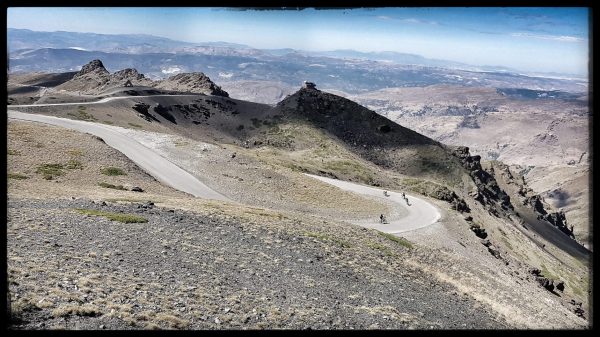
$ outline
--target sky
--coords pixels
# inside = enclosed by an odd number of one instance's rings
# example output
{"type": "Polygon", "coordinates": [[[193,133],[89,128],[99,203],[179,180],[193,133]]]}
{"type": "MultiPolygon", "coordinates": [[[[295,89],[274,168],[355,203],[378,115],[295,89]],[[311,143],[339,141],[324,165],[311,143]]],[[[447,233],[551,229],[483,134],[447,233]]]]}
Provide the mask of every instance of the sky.
{"type": "Polygon", "coordinates": [[[106,34],[147,34],[195,43],[221,41],[244,44],[261,49],[293,48],[301,50],[318,51],[341,49],[352,49],[360,51],[392,51],[422,55],[428,58],[443,59],[475,65],[504,66],[528,72],[552,72],[587,76],[589,55],[589,10],[585,8],[563,7],[526,8],[522,7],[494,8],[391,8],[318,10],[312,9],[286,11],[282,10],[245,10],[225,8],[7,8],[7,28],[22,28],[40,31],[67,31],[106,34]]]}

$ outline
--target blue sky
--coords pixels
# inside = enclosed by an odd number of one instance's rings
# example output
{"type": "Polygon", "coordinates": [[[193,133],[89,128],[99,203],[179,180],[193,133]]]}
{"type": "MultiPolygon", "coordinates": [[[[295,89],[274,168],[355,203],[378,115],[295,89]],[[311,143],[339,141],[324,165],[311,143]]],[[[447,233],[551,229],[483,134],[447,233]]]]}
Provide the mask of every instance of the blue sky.
{"type": "Polygon", "coordinates": [[[588,70],[589,24],[588,9],[584,8],[387,8],[340,10],[266,11],[246,11],[221,8],[8,8],[7,22],[8,28],[24,28],[41,31],[68,31],[113,34],[148,34],[191,42],[222,41],[245,44],[258,48],[291,48],[309,50],[353,49],[363,51],[393,51],[418,54],[426,57],[450,60],[476,65],[499,65],[532,72],[554,72],[586,75],[588,70]]]}

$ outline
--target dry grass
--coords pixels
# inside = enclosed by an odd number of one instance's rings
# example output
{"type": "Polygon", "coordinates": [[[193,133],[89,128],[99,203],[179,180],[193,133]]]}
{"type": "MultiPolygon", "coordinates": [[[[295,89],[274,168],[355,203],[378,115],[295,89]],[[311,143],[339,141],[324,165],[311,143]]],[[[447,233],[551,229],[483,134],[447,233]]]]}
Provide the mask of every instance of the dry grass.
{"type": "Polygon", "coordinates": [[[52,316],[57,318],[60,317],[65,317],[71,315],[94,317],[100,316],[103,314],[98,306],[91,304],[87,303],[82,305],[74,305],[70,304],[62,305],[52,311],[52,316]]]}
{"type": "Polygon", "coordinates": [[[123,169],[115,167],[106,167],[101,169],[101,173],[108,176],[112,176],[127,175],[123,169]]]}
{"type": "Polygon", "coordinates": [[[7,176],[10,179],[14,179],[21,180],[28,179],[29,177],[25,175],[18,173],[8,173],[7,176]]]}
{"type": "Polygon", "coordinates": [[[100,182],[99,181],[98,186],[105,188],[120,190],[127,191],[129,190],[122,185],[115,185],[103,182],[100,182]]]}
{"type": "Polygon", "coordinates": [[[76,209],[76,211],[82,214],[97,216],[102,216],[108,218],[109,220],[116,221],[123,223],[145,223],[149,221],[145,218],[134,214],[115,213],[102,211],[91,209],[80,209],[76,209]]]}
{"type": "Polygon", "coordinates": [[[36,172],[36,173],[41,174],[43,175],[44,179],[49,180],[54,179],[52,178],[56,176],[60,176],[64,175],[64,165],[59,163],[55,163],[51,164],[42,164],[37,167],[36,172]]]}
{"type": "Polygon", "coordinates": [[[413,248],[413,247],[412,243],[404,238],[395,236],[395,235],[378,231],[378,234],[387,239],[398,244],[407,248],[413,248]]]}
{"type": "Polygon", "coordinates": [[[309,232],[305,232],[306,236],[318,239],[322,241],[328,242],[332,242],[344,248],[349,248],[353,246],[348,242],[337,238],[331,235],[326,234],[322,233],[309,232]]]}
{"type": "Polygon", "coordinates": [[[178,317],[164,313],[158,313],[155,318],[155,322],[157,322],[165,324],[172,328],[181,329],[182,329],[186,328],[189,324],[189,322],[182,319],[178,317]]]}

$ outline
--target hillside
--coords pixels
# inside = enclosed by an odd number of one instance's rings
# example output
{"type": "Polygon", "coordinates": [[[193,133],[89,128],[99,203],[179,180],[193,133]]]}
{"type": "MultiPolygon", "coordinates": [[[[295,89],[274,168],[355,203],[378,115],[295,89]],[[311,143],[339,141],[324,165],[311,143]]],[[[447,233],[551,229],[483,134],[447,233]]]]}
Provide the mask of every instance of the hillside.
{"type": "MultiPolygon", "coordinates": [[[[407,128],[356,103],[309,86],[290,95],[275,106],[248,102],[217,95],[182,95],[159,88],[136,86],[104,90],[105,100],[95,103],[26,106],[10,109],[105,124],[164,157],[234,202],[230,204],[178,196],[152,197],[161,208],[148,211],[149,227],[170,248],[159,248],[144,233],[146,224],[131,228],[141,244],[123,250],[122,270],[136,269],[138,276],[126,280],[141,283],[139,291],[156,291],[156,285],[171,281],[166,273],[137,264],[140,245],[152,247],[143,257],[153,261],[162,254],[182,262],[174,267],[181,280],[178,290],[162,291],[149,305],[136,295],[115,315],[110,314],[115,298],[82,300],[100,319],[71,313],[61,299],[45,309],[37,297],[21,301],[23,317],[34,322],[45,321],[60,327],[60,317],[73,317],[81,326],[144,327],[147,321],[160,321],[160,327],[317,327],[416,327],[439,328],[459,327],[582,328],[588,323],[583,317],[589,310],[588,252],[572,239],[562,215],[540,199],[519,175],[500,163],[484,163],[465,146],[447,146],[407,128]],[[402,239],[350,224],[369,221],[384,213],[392,219],[404,216],[401,208],[390,204],[383,196],[365,198],[316,181],[302,173],[311,173],[395,191],[414,193],[439,209],[443,217],[431,226],[404,234],[402,239]],[[191,295],[174,307],[167,304],[184,290],[195,277],[210,280],[202,284],[202,296],[208,301],[205,307],[191,295]],[[247,301],[259,312],[270,301],[279,310],[244,318],[252,307],[241,305],[247,301]],[[224,269],[206,259],[199,268],[197,251],[214,253],[210,258],[228,266],[224,269]],[[348,268],[369,280],[355,298],[356,283],[348,268]],[[261,260],[240,260],[230,251],[245,251],[261,260]],[[47,308],[63,309],[68,313],[50,318],[47,308]],[[194,232],[197,224],[209,224],[214,231],[194,232]],[[271,293],[260,290],[261,285],[278,284],[271,293]],[[360,306],[353,301],[362,297],[369,304],[360,306]],[[160,228],[174,227],[174,232],[161,233],[160,228]],[[406,299],[404,289],[411,289],[412,299],[406,299]],[[453,312],[470,313],[468,319],[453,312]],[[156,314],[159,307],[169,318],[156,314]],[[423,310],[407,304],[416,301],[423,310]],[[236,232],[247,229],[249,237],[236,232]],[[242,285],[244,292],[231,292],[242,285]]],[[[135,192],[115,190],[110,196],[99,193],[107,188],[79,188],[70,169],[57,183],[30,177],[37,166],[62,160],[65,149],[52,144],[40,150],[27,130],[13,131],[9,147],[14,156],[42,150],[53,158],[34,155],[20,158],[8,170],[15,175],[8,193],[21,198],[8,207],[26,216],[39,216],[29,208],[54,209],[48,221],[60,221],[69,229],[80,220],[53,203],[31,201],[34,195],[83,198],[69,203],[71,208],[84,207],[90,198],[103,200],[109,212],[145,212],[135,192]],[[115,199],[123,199],[127,204],[117,204],[115,199]]],[[[18,244],[11,253],[13,263],[20,266],[12,273],[21,281],[13,287],[18,293],[31,292],[34,283],[22,281],[29,244],[18,244]]],[[[35,237],[26,222],[11,217],[12,243],[18,230],[35,237]]],[[[96,64],[83,72],[98,77],[111,77],[96,64]]],[[[125,232],[113,227],[103,234],[110,243],[125,232]]],[[[82,230],[56,244],[63,245],[86,236],[82,230]]],[[[80,161],[84,168],[104,159],[100,156],[80,161]]],[[[73,278],[62,271],[52,277],[73,278]]],[[[46,101],[57,101],[51,90],[46,101]]],[[[47,128],[42,131],[53,139],[53,132],[47,128]]],[[[104,261],[97,268],[111,268],[104,261]]],[[[173,81],[185,84],[184,76],[173,81]]],[[[64,141],[87,144],[84,140],[64,141]]]]}
{"type": "Polygon", "coordinates": [[[183,73],[172,76],[163,80],[153,81],[140,74],[136,69],[128,68],[111,73],[106,69],[101,60],[93,60],[87,64],[69,80],[55,87],[56,90],[61,90],[79,93],[80,94],[100,94],[110,89],[129,86],[154,87],[160,89],[185,93],[191,93],[223,96],[227,97],[229,95],[210,80],[207,76],[202,73],[183,73]]]}

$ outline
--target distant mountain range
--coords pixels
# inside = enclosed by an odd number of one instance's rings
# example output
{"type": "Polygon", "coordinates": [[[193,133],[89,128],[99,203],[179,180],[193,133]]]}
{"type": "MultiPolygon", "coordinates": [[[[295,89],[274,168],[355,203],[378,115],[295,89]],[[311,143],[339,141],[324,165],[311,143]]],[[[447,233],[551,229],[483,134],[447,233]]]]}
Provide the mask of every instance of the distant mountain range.
{"type": "Polygon", "coordinates": [[[149,35],[117,35],[65,32],[44,32],[9,28],[7,32],[10,72],[55,72],[76,71],[92,59],[102,59],[109,71],[127,68],[135,68],[150,78],[159,79],[183,72],[201,71],[218,81],[257,80],[281,82],[296,86],[304,80],[316,81],[322,88],[332,88],[354,93],[390,87],[424,86],[441,83],[474,86],[512,87],[536,90],[558,90],[576,92],[587,92],[587,80],[573,79],[571,75],[562,75],[571,79],[557,79],[551,77],[562,77],[554,74],[543,77],[532,77],[509,68],[488,66],[478,67],[452,61],[429,59],[419,55],[394,52],[363,52],[352,50],[340,50],[317,52],[289,49],[256,49],[246,45],[223,42],[190,43],[149,35]]]}

